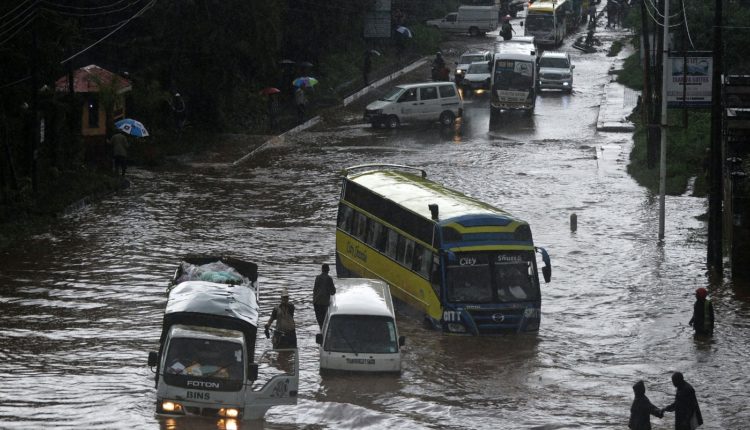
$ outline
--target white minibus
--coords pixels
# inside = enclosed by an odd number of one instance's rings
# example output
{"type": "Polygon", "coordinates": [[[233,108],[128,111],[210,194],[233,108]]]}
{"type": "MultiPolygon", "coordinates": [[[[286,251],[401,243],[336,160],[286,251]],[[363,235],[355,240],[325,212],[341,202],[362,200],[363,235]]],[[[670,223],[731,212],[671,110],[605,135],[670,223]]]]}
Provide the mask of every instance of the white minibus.
{"type": "Polygon", "coordinates": [[[339,278],[336,282],[336,294],[332,296],[321,334],[316,335],[316,341],[320,346],[320,371],[333,370],[363,372],[401,372],[401,348],[405,343],[405,338],[398,335],[393,304],[389,287],[384,281],[360,278],[339,278]]]}

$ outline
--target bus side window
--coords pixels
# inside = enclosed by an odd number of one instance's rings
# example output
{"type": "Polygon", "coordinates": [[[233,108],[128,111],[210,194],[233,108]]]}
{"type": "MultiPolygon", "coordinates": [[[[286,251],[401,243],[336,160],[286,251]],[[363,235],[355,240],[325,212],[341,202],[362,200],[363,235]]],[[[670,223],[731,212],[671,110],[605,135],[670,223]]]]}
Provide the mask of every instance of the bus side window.
{"type": "Polygon", "coordinates": [[[405,238],[405,249],[403,259],[401,261],[407,268],[412,269],[413,265],[414,248],[415,244],[413,240],[405,238]]]}
{"type": "Polygon", "coordinates": [[[340,205],[339,209],[338,220],[338,227],[342,230],[348,233],[351,233],[351,228],[353,211],[351,207],[344,205],[340,205]]]}
{"type": "Polygon", "coordinates": [[[385,252],[388,235],[389,229],[381,224],[380,226],[380,230],[376,238],[375,247],[379,252],[385,252]]]}
{"type": "Polygon", "coordinates": [[[385,252],[390,258],[395,259],[396,255],[397,242],[399,235],[394,230],[388,229],[388,232],[385,252]]]}
{"type": "Polygon", "coordinates": [[[425,278],[429,278],[430,274],[430,268],[432,261],[432,254],[429,249],[423,248],[421,251],[420,265],[417,269],[420,274],[425,278]]]}
{"type": "Polygon", "coordinates": [[[366,243],[374,248],[377,248],[377,243],[379,238],[380,238],[383,227],[380,223],[372,219],[370,219],[367,226],[367,236],[366,243]]]}
{"type": "Polygon", "coordinates": [[[423,246],[417,243],[414,247],[414,256],[413,256],[411,269],[420,273],[421,265],[422,267],[423,251],[424,250],[423,246]]]}
{"type": "Polygon", "coordinates": [[[365,241],[366,228],[367,222],[367,217],[363,214],[359,212],[356,212],[354,218],[354,224],[355,228],[354,235],[362,241],[365,241]]]}
{"type": "Polygon", "coordinates": [[[402,263],[403,264],[405,260],[404,260],[406,240],[403,236],[399,234],[396,249],[396,259],[397,261],[402,263]]]}

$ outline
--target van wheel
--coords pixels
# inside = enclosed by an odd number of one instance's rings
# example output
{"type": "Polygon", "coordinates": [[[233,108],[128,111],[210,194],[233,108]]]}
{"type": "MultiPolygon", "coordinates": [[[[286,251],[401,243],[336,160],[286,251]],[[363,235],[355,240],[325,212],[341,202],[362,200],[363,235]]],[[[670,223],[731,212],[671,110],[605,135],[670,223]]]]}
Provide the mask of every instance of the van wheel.
{"type": "Polygon", "coordinates": [[[440,118],[439,117],[440,123],[444,126],[448,126],[452,125],[455,120],[455,116],[452,112],[448,111],[443,111],[445,112],[441,113],[440,118]]]}
{"type": "Polygon", "coordinates": [[[397,116],[393,115],[391,115],[385,120],[385,124],[388,128],[393,129],[399,128],[400,122],[397,116]]]}
{"type": "Polygon", "coordinates": [[[472,37],[478,37],[479,35],[479,31],[477,27],[471,27],[469,30],[469,35],[472,37]]]}

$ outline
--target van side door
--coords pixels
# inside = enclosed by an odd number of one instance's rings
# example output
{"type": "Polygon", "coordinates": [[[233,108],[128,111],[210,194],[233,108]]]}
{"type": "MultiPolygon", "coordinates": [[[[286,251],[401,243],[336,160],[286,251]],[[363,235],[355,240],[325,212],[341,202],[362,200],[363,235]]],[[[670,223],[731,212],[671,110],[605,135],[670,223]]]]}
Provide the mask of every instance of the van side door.
{"type": "Polygon", "coordinates": [[[419,109],[420,107],[417,92],[417,88],[407,88],[397,101],[397,109],[399,113],[399,116],[402,121],[406,120],[406,121],[419,118],[419,109]]]}
{"type": "Polygon", "coordinates": [[[438,95],[437,86],[428,86],[424,87],[419,87],[419,93],[420,111],[419,118],[425,120],[436,121],[438,118],[441,111],[440,100],[438,95]]]}

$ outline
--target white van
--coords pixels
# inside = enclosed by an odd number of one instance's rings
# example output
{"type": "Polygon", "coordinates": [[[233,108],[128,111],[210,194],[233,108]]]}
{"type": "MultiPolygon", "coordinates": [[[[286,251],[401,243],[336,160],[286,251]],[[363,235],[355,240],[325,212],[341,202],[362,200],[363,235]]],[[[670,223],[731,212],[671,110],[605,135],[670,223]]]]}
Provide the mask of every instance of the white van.
{"type": "Polygon", "coordinates": [[[389,287],[385,282],[379,280],[360,278],[339,278],[336,282],[336,294],[332,296],[321,334],[316,334],[316,343],[320,344],[320,371],[333,370],[363,372],[401,372],[401,348],[405,343],[405,338],[398,335],[393,304],[389,287]]]}
{"type": "Polygon", "coordinates": [[[365,109],[364,120],[371,123],[373,127],[384,126],[390,128],[397,128],[402,122],[423,121],[438,121],[445,126],[451,126],[456,118],[461,116],[463,111],[463,100],[454,82],[429,82],[422,83],[398,85],[375,102],[369,104],[365,109]]]}
{"type": "Polygon", "coordinates": [[[435,27],[446,32],[461,33],[467,33],[474,37],[496,30],[498,26],[498,17],[499,15],[497,6],[475,6],[465,5],[459,7],[457,12],[450,13],[443,18],[426,21],[426,25],[435,27]]]}

